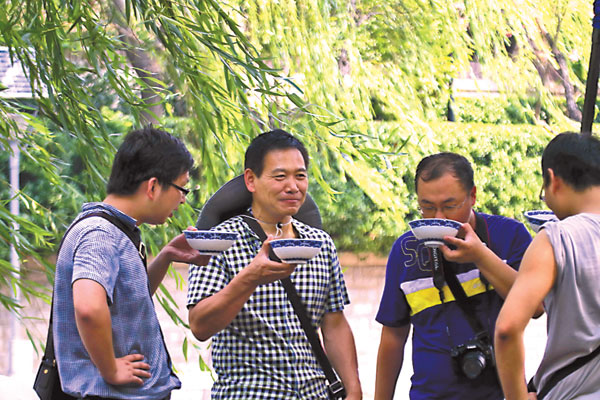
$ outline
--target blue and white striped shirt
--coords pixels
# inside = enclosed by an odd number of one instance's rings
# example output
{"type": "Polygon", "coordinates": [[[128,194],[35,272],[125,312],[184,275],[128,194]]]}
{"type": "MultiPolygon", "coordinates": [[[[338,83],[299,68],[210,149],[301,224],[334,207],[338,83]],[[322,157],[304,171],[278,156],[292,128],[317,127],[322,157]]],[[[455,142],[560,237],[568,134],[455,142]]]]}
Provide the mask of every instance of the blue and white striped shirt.
{"type": "MultiPolygon", "coordinates": [[[[76,224],[65,238],[57,260],[54,293],[53,330],[55,349],[63,391],[75,397],[96,396],[123,399],[155,400],[167,397],[173,389],[180,389],[181,383],[172,370],[149,289],[147,272],[136,248],[128,236],[110,222],[100,217],[90,217],[76,224]],[[150,365],[151,377],[144,380],[143,386],[132,385],[116,386],[106,383],[91,360],[80,338],[75,321],[72,286],[77,279],[90,279],[102,285],[106,291],[112,324],[113,347],[117,358],[136,353],[145,355],[144,361],[150,365]]],[[[101,211],[112,214],[129,226],[134,227],[137,221],[105,203],[85,203],[77,220],[89,213],[101,211]]]]}

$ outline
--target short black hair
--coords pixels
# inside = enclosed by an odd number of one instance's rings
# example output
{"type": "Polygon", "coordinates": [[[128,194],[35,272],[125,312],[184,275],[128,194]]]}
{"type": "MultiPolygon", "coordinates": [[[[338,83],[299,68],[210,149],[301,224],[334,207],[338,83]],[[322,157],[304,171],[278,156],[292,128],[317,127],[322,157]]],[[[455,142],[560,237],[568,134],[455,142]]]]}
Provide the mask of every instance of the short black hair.
{"type": "Polygon", "coordinates": [[[281,150],[293,148],[297,149],[301,154],[304,160],[305,166],[308,170],[309,160],[308,152],[302,142],[289,133],[280,129],[275,130],[263,133],[254,138],[246,150],[244,166],[245,169],[251,169],[259,178],[262,174],[264,166],[264,159],[269,152],[275,150],[281,150]]]}
{"type": "Polygon", "coordinates": [[[469,161],[463,156],[455,153],[447,152],[442,152],[423,158],[418,164],[415,175],[415,191],[417,190],[419,178],[426,182],[440,177],[449,172],[460,181],[466,191],[469,193],[474,186],[474,175],[472,167],[469,161]]]}
{"type": "Polygon", "coordinates": [[[596,186],[600,185],[600,140],[592,135],[569,132],[564,132],[554,137],[546,147],[543,153],[541,163],[544,182],[544,186],[548,186],[549,180],[548,169],[552,169],[555,175],[562,179],[577,191],[582,191],[592,186],[596,186]]]}
{"type": "Polygon", "coordinates": [[[181,140],[164,131],[150,126],[141,129],[132,131],[126,135],[123,142],[120,146],[114,159],[111,174],[107,186],[107,194],[128,195],[135,193],[141,183],[146,180],[155,177],[162,186],[166,185],[172,182],[182,174],[191,169],[193,165],[193,158],[181,140]]]}

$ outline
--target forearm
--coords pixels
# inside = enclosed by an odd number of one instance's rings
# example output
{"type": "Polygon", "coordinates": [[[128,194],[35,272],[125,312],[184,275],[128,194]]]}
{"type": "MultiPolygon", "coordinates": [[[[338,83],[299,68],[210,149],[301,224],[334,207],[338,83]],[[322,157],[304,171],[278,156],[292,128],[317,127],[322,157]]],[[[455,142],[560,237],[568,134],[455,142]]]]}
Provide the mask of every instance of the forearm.
{"type": "Polygon", "coordinates": [[[505,299],[517,276],[517,271],[491,251],[489,248],[485,247],[481,255],[476,263],[476,265],[483,275],[501,297],[505,299]]]}
{"type": "Polygon", "coordinates": [[[75,310],[75,318],[78,331],[82,341],[93,363],[98,369],[100,373],[105,379],[115,374],[117,367],[113,347],[111,318],[108,306],[98,308],[93,312],[81,312],[81,308],[76,305],[75,310]]]}
{"type": "Polygon", "coordinates": [[[375,400],[389,400],[393,399],[396,385],[403,363],[405,342],[408,334],[408,327],[402,328],[391,328],[383,326],[377,360],[375,390],[375,400]],[[401,334],[394,334],[395,332],[401,334]]]}
{"type": "MultiPolygon", "coordinates": [[[[476,264],[483,275],[493,287],[496,292],[505,300],[508,294],[516,280],[518,272],[509,265],[494,254],[491,250],[486,247],[484,254],[476,264]]],[[[543,314],[544,311],[542,301],[537,306],[533,316],[536,318],[543,314]]]]}
{"type": "Polygon", "coordinates": [[[358,372],[358,366],[355,343],[352,332],[344,316],[334,331],[327,334],[323,333],[324,342],[324,346],[328,357],[334,369],[335,369],[344,385],[348,399],[358,399],[362,398],[362,392],[358,372]]]}
{"type": "Polygon", "coordinates": [[[247,277],[243,269],[239,274],[235,276],[225,288],[209,297],[203,299],[199,302],[189,309],[189,321],[191,330],[195,337],[202,341],[207,340],[215,334],[226,328],[238,314],[244,305],[248,300],[258,285],[247,277]]]}
{"type": "Polygon", "coordinates": [[[187,242],[183,233],[174,238],[165,246],[161,250],[148,267],[148,276],[151,295],[154,294],[162,281],[171,263],[176,262],[199,265],[205,265],[210,261],[210,256],[202,255],[196,250],[191,248],[187,242]]]}
{"type": "Polygon", "coordinates": [[[525,381],[524,360],[524,347],[522,334],[512,333],[496,331],[495,349],[498,372],[506,400],[526,400],[528,395],[525,381]]]}
{"type": "Polygon", "coordinates": [[[394,396],[396,384],[403,364],[403,355],[397,358],[393,357],[388,349],[384,346],[380,346],[377,357],[375,392],[375,399],[382,400],[386,399],[391,400],[394,396]]]}
{"type": "Polygon", "coordinates": [[[168,269],[172,261],[165,250],[163,249],[153,260],[148,266],[148,278],[149,282],[150,294],[153,295],[160,285],[165,276],[168,269]]]}

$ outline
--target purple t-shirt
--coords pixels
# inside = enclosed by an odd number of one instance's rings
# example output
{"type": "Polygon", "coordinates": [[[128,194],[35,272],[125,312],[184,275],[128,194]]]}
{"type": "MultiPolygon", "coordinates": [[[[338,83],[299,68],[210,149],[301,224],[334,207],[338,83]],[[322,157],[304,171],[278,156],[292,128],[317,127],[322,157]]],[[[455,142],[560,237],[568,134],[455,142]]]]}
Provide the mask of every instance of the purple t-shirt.
{"type": "MultiPolygon", "coordinates": [[[[456,364],[450,355],[451,348],[464,343],[475,335],[463,312],[456,303],[446,286],[445,304],[441,304],[439,293],[433,284],[429,250],[409,231],[400,237],[394,244],[388,259],[384,290],[376,320],[385,326],[398,327],[413,324],[413,373],[410,394],[411,400],[435,399],[454,400],[491,400],[504,398],[494,370],[487,368],[479,378],[471,380],[462,375],[456,368],[456,364]]],[[[524,253],[532,238],[523,224],[507,217],[477,213],[487,224],[489,239],[487,245],[496,255],[517,270],[524,253]]],[[[496,319],[503,302],[499,295],[481,279],[479,271],[474,264],[458,264],[455,272],[476,312],[477,317],[492,338],[496,319]]]]}

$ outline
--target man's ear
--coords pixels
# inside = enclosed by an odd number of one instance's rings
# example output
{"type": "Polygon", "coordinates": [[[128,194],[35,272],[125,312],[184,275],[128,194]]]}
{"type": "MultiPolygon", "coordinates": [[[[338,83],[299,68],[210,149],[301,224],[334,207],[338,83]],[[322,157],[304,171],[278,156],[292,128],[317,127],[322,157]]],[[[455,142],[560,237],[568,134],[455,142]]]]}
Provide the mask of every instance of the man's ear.
{"type": "Polygon", "coordinates": [[[559,176],[555,175],[555,174],[552,168],[548,168],[547,171],[548,181],[547,190],[551,191],[555,193],[557,189],[561,188],[564,184],[564,182],[559,176]]]}
{"type": "Polygon", "coordinates": [[[250,193],[254,193],[256,191],[255,186],[256,178],[257,178],[253,171],[249,168],[246,168],[244,172],[244,181],[247,189],[250,193]]]}
{"type": "Polygon", "coordinates": [[[159,185],[158,179],[155,177],[153,177],[145,181],[141,184],[145,193],[148,198],[153,199],[158,195],[159,185]]]}
{"type": "Polygon", "coordinates": [[[475,205],[476,201],[476,195],[477,191],[476,186],[473,186],[469,195],[470,196],[471,206],[472,207],[475,205]]]}

